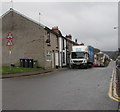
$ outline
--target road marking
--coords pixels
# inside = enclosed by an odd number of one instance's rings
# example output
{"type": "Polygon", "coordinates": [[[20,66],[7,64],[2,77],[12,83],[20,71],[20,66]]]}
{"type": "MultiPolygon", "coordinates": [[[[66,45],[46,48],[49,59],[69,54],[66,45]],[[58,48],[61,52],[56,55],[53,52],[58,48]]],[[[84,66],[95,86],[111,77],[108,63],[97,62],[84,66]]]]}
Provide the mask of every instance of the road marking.
{"type": "Polygon", "coordinates": [[[114,100],[118,102],[119,102],[119,100],[113,97],[112,94],[112,82],[110,82],[110,86],[108,94],[109,97],[114,100]]]}
{"type": "MultiPolygon", "coordinates": [[[[110,81],[109,92],[108,92],[108,95],[111,99],[116,100],[112,95],[112,83],[113,83],[113,73],[112,73],[111,81],[110,81]]],[[[113,71],[114,72],[114,71],[113,71]]],[[[117,101],[118,101],[118,100],[117,101]]]]}
{"type": "Polygon", "coordinates": [[[108,95],[110,98],[118,102],[120,102],[120,98],[115,96],[116,94],[118,97],[116,90],[115,92],[116,87],[114,87],[115,81],[114,82],[115,74],[115,70],[113,69],[112,77],[110,83],[108,95]]]}

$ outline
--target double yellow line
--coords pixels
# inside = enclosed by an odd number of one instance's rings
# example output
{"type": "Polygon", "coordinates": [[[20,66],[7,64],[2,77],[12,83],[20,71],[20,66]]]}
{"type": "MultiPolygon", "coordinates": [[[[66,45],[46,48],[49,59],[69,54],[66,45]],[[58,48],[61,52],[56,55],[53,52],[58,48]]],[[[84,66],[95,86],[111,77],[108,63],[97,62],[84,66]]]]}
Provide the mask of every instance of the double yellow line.
{"type": "Polygon", "coordinates": [[[108,95],[110,98],[118,102],[120,102],[120,98],[117,93],[117,86],[116,82],[117,84],[116,79],[116,72],[113,68],[113,71],[110,83],[108,95]]]}

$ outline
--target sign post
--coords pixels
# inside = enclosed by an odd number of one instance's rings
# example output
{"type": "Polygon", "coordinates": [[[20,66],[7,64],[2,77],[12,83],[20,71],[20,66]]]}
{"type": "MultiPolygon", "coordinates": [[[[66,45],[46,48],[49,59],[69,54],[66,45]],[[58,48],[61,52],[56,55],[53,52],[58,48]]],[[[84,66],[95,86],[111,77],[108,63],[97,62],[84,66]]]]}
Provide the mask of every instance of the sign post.
{"type": "Polygon", "coordinates": [[[10,65],[10,72],[11,70],[11,55],[12,53],[10,49],[9,51],[9,57],[10,63],[9,61],[10,65]]]}
{"type": "Polygon", "coordinates": [[[6,46],[8,46],[9,54],[9,58],[10,68],[10,72],[11,70],[11,58],[12,50],[11,52],[12,47],[14,44],[12,41],[13,37],[11,32],[9,32],[6,38],[7,39],[8,39],[6,46]]]}

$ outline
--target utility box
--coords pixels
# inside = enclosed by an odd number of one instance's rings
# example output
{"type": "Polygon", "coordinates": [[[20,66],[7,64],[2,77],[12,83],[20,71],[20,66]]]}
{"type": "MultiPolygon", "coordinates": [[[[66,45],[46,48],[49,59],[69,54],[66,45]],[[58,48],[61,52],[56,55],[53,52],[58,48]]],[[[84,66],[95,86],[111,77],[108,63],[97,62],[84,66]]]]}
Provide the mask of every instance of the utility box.
{"type": "Polygon", "coordinates": [[[37,68],[38,67],[38,63],[37,60],[34,60],[33,63],[33,68],[37,68]]]}
{"type": "Polygon", "coordinates": [[[20,59],[20,67],[31,68],[33,68],[33,59],[29,59],[25,58],[27,59],[20,59]]]}
{"type": "Polygon", "coordinates": [[[25,59],[25,68],[29,68],[29,59],[25,59]]]}
{"type": "Polygon", "coordinates": [[[20,67],[25,67],[25,59],[20,59],[20,67]]]}
{"type": "Polygon", "coordinates": [[[33,68],[33,59],[28,59],[29,67],[29,68],[33,68]]]}

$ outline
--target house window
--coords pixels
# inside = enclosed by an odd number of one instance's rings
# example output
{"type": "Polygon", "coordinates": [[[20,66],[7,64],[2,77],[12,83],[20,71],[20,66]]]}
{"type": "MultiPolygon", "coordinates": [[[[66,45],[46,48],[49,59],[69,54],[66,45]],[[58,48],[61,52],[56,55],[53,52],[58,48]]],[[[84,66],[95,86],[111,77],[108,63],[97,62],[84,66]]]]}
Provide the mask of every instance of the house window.
{"type": "Polygon", "coordinates": [[[47,32],[47,38],[46,42],[49,46],[50,44],[50,32],[47,32]]]}
{"type": "Polygon", "coordinates": [[[59,48],[59,37],[55,37],[57,38],[56,42],[57,40],[56,48],[59,48]]]}
{"type": "Polygon", "coordinates": [[[68,50],[69,46],[70,45],[66,45],[66,49],[68,50]]]}
{"type": "Polygon", "coordinates": [[[47,51],[46,56],[46,61],[51,61],[51,52],[49,51],[47,51]]]}
{"type": "Polygon", "coordinates": [[[65,50],[65,43],[63,38],[63,50],[65,50]]]}
{"type": "Polygon", "coordinates": [[[63,51],[63,63],[65,63],[65,53],[63,51]]]}

